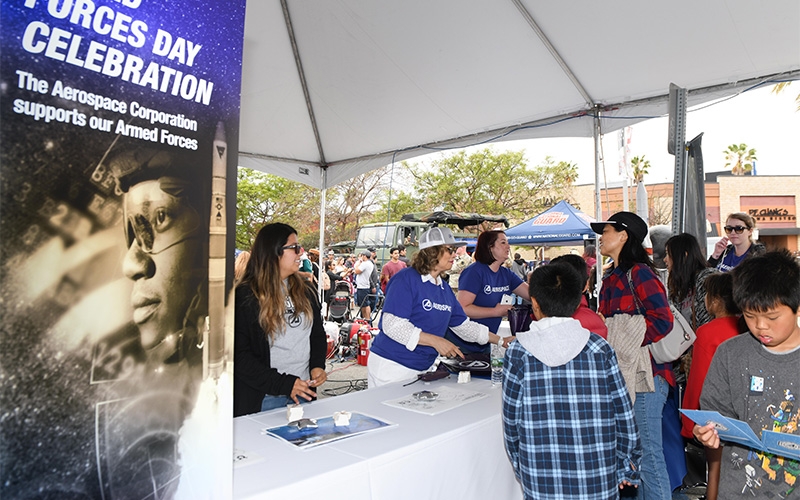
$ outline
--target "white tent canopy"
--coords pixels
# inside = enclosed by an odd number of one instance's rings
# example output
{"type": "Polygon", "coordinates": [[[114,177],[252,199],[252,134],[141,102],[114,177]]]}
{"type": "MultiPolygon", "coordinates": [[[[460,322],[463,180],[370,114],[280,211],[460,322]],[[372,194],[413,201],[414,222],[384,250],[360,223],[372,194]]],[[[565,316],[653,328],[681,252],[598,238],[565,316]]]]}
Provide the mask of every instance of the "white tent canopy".
{"type": "Polygon", "coordinates": [[[689,105],[732,94],[760,82],[800,78],[800,4],[795,0],[710,0],[703,2],[681,0],[660,4],[632,0],[551,2],[527,0],[405,0],[401,2],[377,2],[373,0],[251,0],[247,6],[244,53],[239,164],[324,188],[388,163],[431,152],[437,147],[464,146],[490,140],[592,135],[595,109],[601,112],[601,131],[606,133],[650,117],[666,114],[669,82],[689,89],[689,105]]]}

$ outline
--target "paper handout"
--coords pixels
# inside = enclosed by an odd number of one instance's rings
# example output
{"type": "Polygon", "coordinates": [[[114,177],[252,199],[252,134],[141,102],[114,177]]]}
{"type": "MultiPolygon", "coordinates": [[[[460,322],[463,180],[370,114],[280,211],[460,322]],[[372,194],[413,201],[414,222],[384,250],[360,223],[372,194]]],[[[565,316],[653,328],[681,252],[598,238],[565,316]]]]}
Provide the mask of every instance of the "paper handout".
{"type": "Polygon", "coordinates": [[[737,443],[749,448],[800,461],[800,435],[781,433],[762,429],[760,440],[746,422],[726,417],[715,411],[689,410],[679,410],[698,425],[705,425],[713,423],[721,440],[737,443]]]}
{"type": "Polygon", "coordinates": [[[354,412],[352,412],[347,425],[337,426],[333,417],[326,417],[315,420],[305,419],[313,422],[313,425],[306,426],[289,424],[265,429],[263,433],[271,435],[289,443],[301,449],[309,449],[319,445],[332,442],[384,428],[396,425],[373,417],[354,412]]]}

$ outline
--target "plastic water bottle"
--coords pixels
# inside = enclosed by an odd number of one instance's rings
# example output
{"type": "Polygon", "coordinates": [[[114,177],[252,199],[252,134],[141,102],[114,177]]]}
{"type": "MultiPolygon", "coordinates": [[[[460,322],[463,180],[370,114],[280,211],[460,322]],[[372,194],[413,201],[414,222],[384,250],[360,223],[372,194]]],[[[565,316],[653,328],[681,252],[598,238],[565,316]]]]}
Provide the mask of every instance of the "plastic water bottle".
{"type": "Polygon", "coordinates": [[[500,345],[496,344],[492,344],[491,349],[491,382],[493,387],[497,387],[502,385],[503,360],[505,349],[500,345]]]}

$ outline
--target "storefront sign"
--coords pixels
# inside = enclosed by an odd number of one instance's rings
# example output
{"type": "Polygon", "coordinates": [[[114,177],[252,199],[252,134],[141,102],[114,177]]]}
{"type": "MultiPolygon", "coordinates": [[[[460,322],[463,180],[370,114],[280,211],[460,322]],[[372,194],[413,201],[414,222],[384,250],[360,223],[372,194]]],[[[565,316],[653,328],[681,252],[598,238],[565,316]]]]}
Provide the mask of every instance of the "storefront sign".
{"type": "Polygon", "coordinates": [[[760,222],[769,222],[796,221],[796,215],[790,212],[787,208],[774,207],[772,208],[748,209],[748,214],[760,222]]]}

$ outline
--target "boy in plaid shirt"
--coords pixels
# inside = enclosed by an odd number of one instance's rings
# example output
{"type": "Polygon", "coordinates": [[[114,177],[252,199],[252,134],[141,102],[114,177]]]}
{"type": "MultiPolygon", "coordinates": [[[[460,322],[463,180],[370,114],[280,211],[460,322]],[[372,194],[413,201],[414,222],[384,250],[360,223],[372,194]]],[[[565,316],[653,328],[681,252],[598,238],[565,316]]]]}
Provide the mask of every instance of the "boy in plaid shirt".
{"type": "Polygon", "coordinates": [[[533,310],[537,319],[527,332],[519,332],[507,351],[504,363],[503,416],[505,447],[527,499],[548,498],[615,499],[619,497],[619,489],[626,485],[638,486],[641,451],[631,402],[613,350],[605,340],[583,328],[578,321],[570,317],[579,305],[583,283],[575,270],[564,264],[552,264],[537,269],[530,275],[530,288],[533,310]]]}

